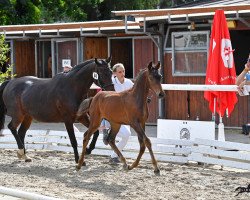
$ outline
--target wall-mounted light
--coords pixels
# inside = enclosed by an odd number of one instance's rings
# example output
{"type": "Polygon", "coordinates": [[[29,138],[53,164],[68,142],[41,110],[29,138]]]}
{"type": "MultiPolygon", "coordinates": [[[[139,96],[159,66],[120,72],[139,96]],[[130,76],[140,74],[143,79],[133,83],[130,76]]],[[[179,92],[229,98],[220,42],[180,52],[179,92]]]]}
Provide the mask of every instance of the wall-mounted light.
{"type": "Polygon", "coordinates": [[[228,29],[229,27],[231,29],[236,28],[236,21],[232,20],[228,21],[227,22],[228,29]]]}

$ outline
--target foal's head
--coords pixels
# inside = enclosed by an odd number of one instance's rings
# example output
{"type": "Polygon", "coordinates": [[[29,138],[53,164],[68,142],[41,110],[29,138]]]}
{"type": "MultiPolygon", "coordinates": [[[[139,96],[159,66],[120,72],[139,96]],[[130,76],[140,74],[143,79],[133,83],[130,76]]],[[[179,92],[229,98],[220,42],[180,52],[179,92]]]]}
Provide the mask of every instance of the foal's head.
{"type": "Polygon", "coordinates": [[[162,75],[159,73],[160,63],[159,63],[155,66],[152,65],[152,62],[150,62],[148,66],[148,75],[149,85],[150,89],[154,91],[158,97],[158,98],[162,98],[166,95],[165,94],[162,88],[161,83],[162,75]]]}
{"type": "Polygon", "coordinates": [[[97,74],[93,74],[93,76],[95,84],[102,88],[102,90],[114,91],[114,86],[112,82],[112,71],[110,67],[111,56],[105,60],[99,60],[95,58],[95,63],[97,67],[97,74]]]}

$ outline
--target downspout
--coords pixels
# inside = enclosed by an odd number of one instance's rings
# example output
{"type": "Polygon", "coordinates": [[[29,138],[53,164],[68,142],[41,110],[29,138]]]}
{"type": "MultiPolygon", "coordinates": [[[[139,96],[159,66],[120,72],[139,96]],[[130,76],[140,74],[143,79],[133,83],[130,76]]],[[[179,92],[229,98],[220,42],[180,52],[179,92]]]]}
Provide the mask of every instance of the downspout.
{"type": "MultiPolygon", "coordinates": [[[[159,25],[159,33],[160,31],[159,40],[159,58],[161,65],[161,73],[163,78],[162,83],[165,83],[164,66],[165,68],[164,57],[164,45],[165,37],[164,28],[164,24],[162,23],[160,24],[159,25]]],[[[165,110],[165,99],[159,99],[159,118],[164,119],[166,117],[165,114],[166,113],[165,110]]]]}

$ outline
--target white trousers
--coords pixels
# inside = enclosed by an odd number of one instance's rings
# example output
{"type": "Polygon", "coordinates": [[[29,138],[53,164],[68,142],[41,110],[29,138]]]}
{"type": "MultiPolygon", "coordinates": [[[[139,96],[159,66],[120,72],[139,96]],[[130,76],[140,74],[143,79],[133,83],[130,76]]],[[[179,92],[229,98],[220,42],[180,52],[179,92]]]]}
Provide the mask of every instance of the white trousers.
{"type": "MultiPolygon", "coordinates": [[[[117,135],[118,138],[119,136],[119,141],[116,145],[119,150],[122,151],[126,145],[131,134],[130,127],[129,125],[121,125],[120,129],[117,135]]],[[[111,155],[111,158],[118,157],[118,155],[113,151],[111,155]]]]}
{"type": "MultiPolygon", "coordinates": [[[[126,145],[131,134],[130,126],[128,125],[121,125],[121,126],[117,134],[117,135],[116,139],[118,136],[119,141],[116,145],[119,150],[122,151],[126,145]]],[[[110,123],[106,120],[102,120],[101,127],[111,128],[110,127],[110,123]]],[[[111,154],[111,158],[118,157],[118,155],[113,151],[111,154]]]]}

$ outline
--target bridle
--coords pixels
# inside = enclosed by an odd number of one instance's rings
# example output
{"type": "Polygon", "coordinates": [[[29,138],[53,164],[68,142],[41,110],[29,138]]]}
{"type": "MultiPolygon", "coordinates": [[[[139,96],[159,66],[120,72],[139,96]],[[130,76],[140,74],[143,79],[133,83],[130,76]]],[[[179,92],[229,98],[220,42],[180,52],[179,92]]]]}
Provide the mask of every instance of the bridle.
{"type": "Polygon", "coordinates": [[[98,79],[93,82],[100,87],[103,91],[106,91],[106,88],[111,86],[115,84],[112,83],[104,85],[101,84],[99,80],[99,77],[98,79]],[[96,83],[96,81],[97,81],[97,82],[96,83]]]}
{"type": "Polygon", "coordinates": [[[98,72],[97,67],[96,69],[93,73],[93,75],[94,83],[98,86],[104,91],[106,91],[106,87],[107,88],[111,86],[114,85],[112,82],[108,84],[106,84],[106,85],[101,83],[99,77],[101,77],[98,72]],[[95,72],[97,75],[97,76],[95,79],[94,74],[95,72]]]}

